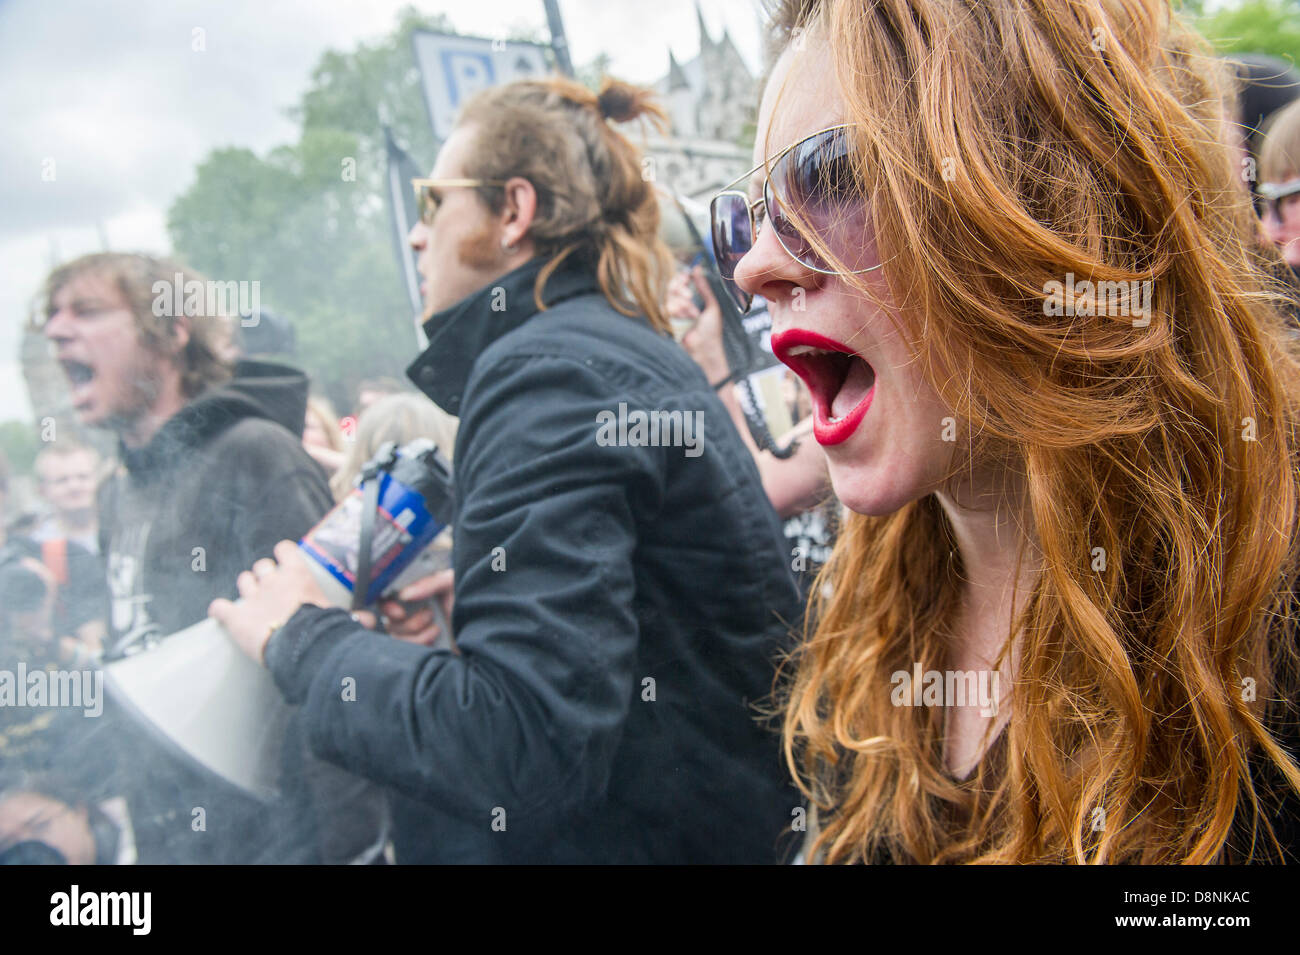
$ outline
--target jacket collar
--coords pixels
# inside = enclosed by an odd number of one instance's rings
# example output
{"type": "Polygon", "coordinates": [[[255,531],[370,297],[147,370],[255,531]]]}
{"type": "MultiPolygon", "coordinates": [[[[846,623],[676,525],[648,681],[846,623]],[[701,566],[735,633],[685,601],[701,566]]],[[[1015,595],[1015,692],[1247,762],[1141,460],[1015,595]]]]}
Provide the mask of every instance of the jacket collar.
{"type": "MultiPolygon", "coordinates": [[[[407,375],[418,388],[449,414],[459,417],[461,403],[475,360],[494,342],[520,326],[539,311],[534,296],[535,280],[546,261],[535,258],[445,310],[434,314],[423,326],[429,341],[428,348],[407,368],[407,375]]],[[[544,290],[545,304],[549,307],[569,298],[601,291],[592,267],[570,257],[549,277],[544,290]]]]}

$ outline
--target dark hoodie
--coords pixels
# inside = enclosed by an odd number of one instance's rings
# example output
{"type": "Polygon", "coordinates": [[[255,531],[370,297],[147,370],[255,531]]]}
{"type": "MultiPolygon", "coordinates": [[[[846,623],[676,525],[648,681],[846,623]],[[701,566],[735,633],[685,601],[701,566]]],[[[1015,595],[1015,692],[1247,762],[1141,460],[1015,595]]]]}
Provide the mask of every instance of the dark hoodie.
{"type": "MultiPolygon", "coordinates": [[[[100,543],[107,560],[112,605],[110,647],[170,635],[203,619],[213,598],[236,596],[235,578],[284,539],[298,539],[333,504],[324,473],[300,445],[309,382],[300,371],[268,362],[242,361],[230,382],[203,392],[166,422],[145,448],[121,450],[124,467],[100,489],[100,543]]],[[[113,706],[113,734],[118,742],[113,786],[127,793],[141,862],[269,862],[350,860],[376,839],[382,824],[382,797],[359,780],[307,757],[295,728],[291,728],[280,802],[269,807],[238,791],[166,747],[149,727],[137,725],[113,706]],[[341,815],[352,819],[344,829],[321,822],[341,815]],[[196,808],[202,807],[206,829],[195,831],[196,808]]]]}
{"type": "Polygon", "coordinates": [[[235,596],[235,578],[258,558],[269,556],[278,540],[298,537],[326,513],[332,503],[325,475],[300,445],[307,397],[307,378],[299,371],[267,362],[243,361],[230,382],[202,393],[165,423],[146,447],[120,450],[124,468],[100,489],[101,550],[107,557],[112,608],[110,626],[113,642],[168,635],[205,618],[208,604],[217,596],[235,596]]]}

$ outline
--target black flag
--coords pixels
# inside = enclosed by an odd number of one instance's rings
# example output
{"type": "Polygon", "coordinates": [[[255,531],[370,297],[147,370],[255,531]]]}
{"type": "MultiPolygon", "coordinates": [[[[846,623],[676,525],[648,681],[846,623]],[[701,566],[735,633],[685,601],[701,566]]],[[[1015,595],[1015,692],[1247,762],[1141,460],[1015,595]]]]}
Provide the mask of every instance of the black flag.
{"type": "Polygon", "coordinates": [[[387,158],[386,188],[399,271],[405,286],[417,328],[417,339],[422,337],[419,319],[423,313],[423,304],[419,289],[419,276],[416,270],[416,255],[406,239],[418,215],[410,180],[423,175],[408,154],[397,145],[388,126],[384,124],[383,128],[387,158]]]}

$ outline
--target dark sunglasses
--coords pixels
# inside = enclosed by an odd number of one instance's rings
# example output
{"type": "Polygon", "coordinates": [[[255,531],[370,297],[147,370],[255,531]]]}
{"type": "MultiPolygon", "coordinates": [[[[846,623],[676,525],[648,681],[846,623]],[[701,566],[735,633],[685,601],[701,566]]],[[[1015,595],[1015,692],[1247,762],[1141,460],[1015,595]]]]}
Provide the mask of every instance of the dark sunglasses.
{"type": "Polygon", "coordinates": [[[748,311],[754,297],[737,286],[734,277],[738,262],[752,249],[762,221],[769,220],[782,247],[800,264],[822,274],[859,274],[880,268],[882,264],[864,244],[868,210],[854,179],[848,123],[819,131],[782,149],[775,157],[745,173],[712,199],[710,211],[713,251],[723,282],[742,314],[748,311]],[[832,269],[796,227],[790,213],[793,209],[802,224],[851,268],[844,270],[832,269]],[[760,198],[750,201],[747,194],[730,188],[767,166],[769,170],[760,198]],[[764,211],[756,216],[755,209],[761,205],[764,211]]]}
{"type": "Polygon", "coordinates": [[[1283,184],[1267,183],[1261,183],[1256,191],[1263,201],[1264,209],[1280,220],[1282,218],[1280,205],[1283,201],[1300,193],[1300,179],[1295,179],[1283,184]]]}

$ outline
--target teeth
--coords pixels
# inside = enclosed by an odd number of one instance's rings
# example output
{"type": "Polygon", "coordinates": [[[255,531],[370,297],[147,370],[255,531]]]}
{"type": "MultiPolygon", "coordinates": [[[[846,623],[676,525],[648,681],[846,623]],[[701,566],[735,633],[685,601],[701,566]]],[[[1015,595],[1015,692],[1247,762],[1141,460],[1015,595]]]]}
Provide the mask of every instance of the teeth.
{"type": "Polygon", "coordinates": [[[790,348],[787,352],[788,355],[793,356],[808,354],[831,354],[828,351],[808,345],[800,345],[790,348]]]}

